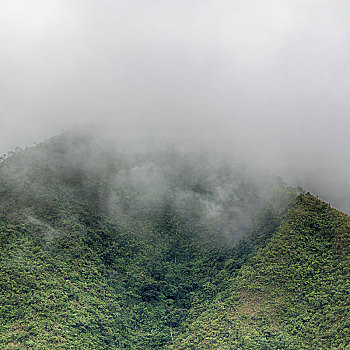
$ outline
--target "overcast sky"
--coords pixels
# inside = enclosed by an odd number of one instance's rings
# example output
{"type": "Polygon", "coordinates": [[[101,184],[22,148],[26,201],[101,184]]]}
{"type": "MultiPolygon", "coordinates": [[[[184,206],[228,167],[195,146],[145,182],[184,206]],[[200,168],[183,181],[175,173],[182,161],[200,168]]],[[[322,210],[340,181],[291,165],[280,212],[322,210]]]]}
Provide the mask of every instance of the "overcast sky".
{"type": "Polygon", "coordinates": [[[245,152],[295,184],[299,183],[340,207],[350,209],[350,136],[350,24],[350,2],[338,0],[240,0],[175,0],[0,0],[0,153],[44,139],[74,125],[87,122],[111,122],[115,128],[146,131],[155,134],[178,134],[209,139],[213,144],[224,143],[228,147],[245,152]]]}

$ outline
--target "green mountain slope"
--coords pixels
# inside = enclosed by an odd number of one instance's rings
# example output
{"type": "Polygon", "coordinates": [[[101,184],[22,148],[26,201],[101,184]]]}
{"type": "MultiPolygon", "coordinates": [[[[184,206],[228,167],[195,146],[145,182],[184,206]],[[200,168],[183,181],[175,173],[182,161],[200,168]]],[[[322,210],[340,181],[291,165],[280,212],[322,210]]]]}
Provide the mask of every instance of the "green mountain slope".
{"type": "Polygon", "coordinates": [[[325,203],[308,194],[299,196],[286,218],[265,247],[261,248],[258,252],[240,271],[238,276],[231,280],[229,287],[217,297],[213,304],[196,319],[177,343],[177,349],[344,349],[350,347],[350,324],[349,320],[350,308],[350,265],[349,252],[350,222],[347,216],[331,208],[325,203]]]}
{"type": "Polygon", "coordinates": [[[209,154],[175,149],[114,144],[86,134],[69,132],[37,146],[19,152],[0,163],[0,349],[173,349],[230,348],[254,349],[343,348],[349,343],[347,316],[349,311],[349,284],[348,217],[309,195],[296,196],[295,191],[274,177],[261,175],[237,162],[231,162],[209,154]]]}

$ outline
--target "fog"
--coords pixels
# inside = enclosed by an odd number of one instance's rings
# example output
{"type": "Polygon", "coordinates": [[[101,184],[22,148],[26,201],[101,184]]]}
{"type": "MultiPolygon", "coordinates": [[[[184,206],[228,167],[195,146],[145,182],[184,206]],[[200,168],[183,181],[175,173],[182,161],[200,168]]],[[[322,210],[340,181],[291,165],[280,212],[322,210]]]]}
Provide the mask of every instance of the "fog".
{"type": "Polygon", "coordinates": [[[43,140],[73,126],[89,123],[108,125],[108,130],[135,137],[164,138],[201,144],[237,154],[249,162],[254,162],[281,176],[294,185],[301,185],[339,208],[350,212],[350,166],[348,160],[350,120],[350,103],[347,96],[350,86],[349,3],[345,1],[266,1],[157,1],[1,0],[0,8],[0,153],[43,140]]]}

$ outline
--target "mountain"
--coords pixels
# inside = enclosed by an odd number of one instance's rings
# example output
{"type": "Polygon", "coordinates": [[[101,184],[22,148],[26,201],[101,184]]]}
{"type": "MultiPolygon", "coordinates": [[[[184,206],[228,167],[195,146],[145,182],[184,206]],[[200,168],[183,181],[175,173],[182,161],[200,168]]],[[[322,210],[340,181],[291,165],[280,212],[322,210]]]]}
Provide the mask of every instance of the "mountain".
{"type": "Polygon", "coordinates": [[[333,209],[327,204],[308,194],[298,196],[285,218],[266,245],[259,250],[239,272],[235,278],[231,278],[228,286],[192,324],[178,342],[178,349],[200,348],[210,349],[349,349],[349,315],[350,311],[349,298],[349,252],[350,224],[348,216],[333,209]]]}
{"type": "Polygon", "coordinates": [[[350,345],[349,324],[349,218],[308,193],[301,194],[278,178],[260,171],[228,157],[207,151],[199,151],[180,145],[168,145],[127,140],[116,141],[91,133],[70,131],[33,147],[13,153],[0,163],[0,347],[6,349],[312,349],[346,349],[350,345]]]}

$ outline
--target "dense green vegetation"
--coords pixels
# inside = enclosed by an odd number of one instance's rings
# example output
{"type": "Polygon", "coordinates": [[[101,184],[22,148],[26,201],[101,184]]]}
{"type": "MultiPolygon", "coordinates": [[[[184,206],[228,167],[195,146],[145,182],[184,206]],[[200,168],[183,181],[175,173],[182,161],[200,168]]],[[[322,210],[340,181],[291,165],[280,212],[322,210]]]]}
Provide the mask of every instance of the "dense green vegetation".
{"type": "Polygon", "coordinates": [[[349,250],[350,222],[348,216],[330,208],[329,205],[308,194],[299,196],[283,222],[267,244],[259,250],[239,272],[238,276],[231,279],[227,289],[217,296],[216,300],[194,321],[175,347],[179,349],[201,348],[206,349],[220,348],[225,349],[347,349],[350,345],[349,315],[350,311],[349,293],[350,289],[350,269],[349,250]]]}
{"type": "Polygon", "coordinates": [[[37,146],[19,152],[0,163],[0,348],[9,349],[292,349],[343,349],[350,344],[349,325],[349,218],[310,195],[298,195],[278,179],[268,176],[260,176],[238,163],[228,164],[227,160],[201,153],[175,151],[169,148],[165,150],[123,148],[82,134],[67,133],[37,146]]]}

